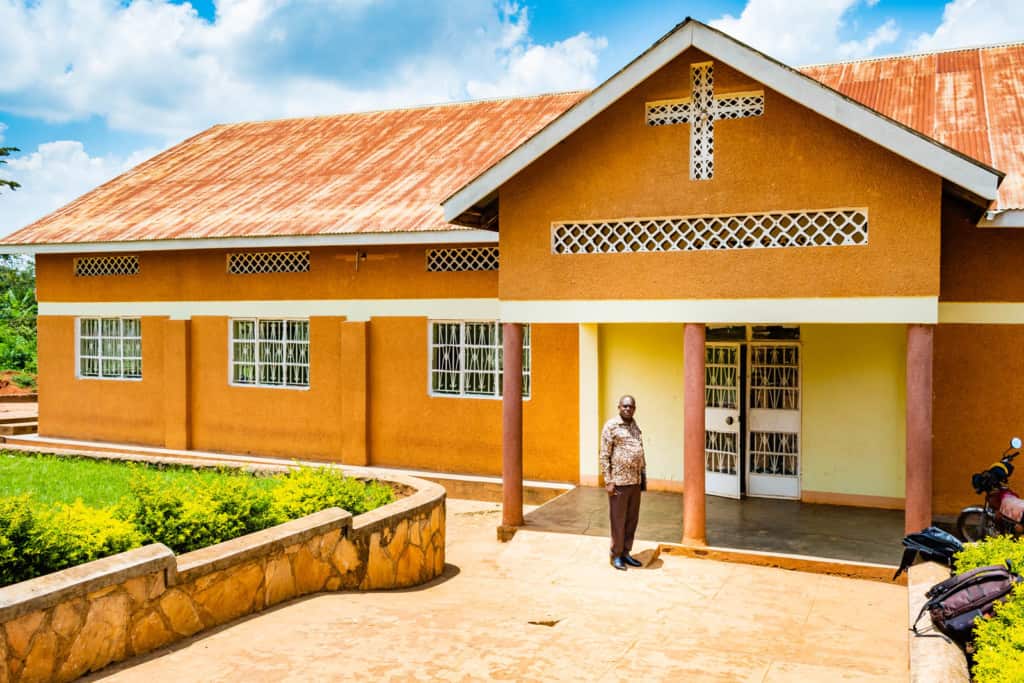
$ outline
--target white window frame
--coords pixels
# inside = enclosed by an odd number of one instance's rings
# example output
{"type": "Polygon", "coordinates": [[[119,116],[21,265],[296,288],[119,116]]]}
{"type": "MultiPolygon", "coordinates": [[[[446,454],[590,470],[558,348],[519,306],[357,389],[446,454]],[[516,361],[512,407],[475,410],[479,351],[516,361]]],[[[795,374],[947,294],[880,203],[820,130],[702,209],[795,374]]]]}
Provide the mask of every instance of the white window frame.
{"type": "Polygon", "coordinates": [[[268,316],[270,317],[236,317],[228,319],[227,341],[228,345],[228,384],[235,387],[308,391],[311,385],[311,359],[310,355],[311,341],[309,318],[268,316]],[[282,359],[280,363],[272,363],[281,367],[284,384],[273,384],[260,382],[260,367],[267,364],[260,361],[259,354],[260,343],[280,342],[282,349],[282,359]],[[282,340],[262,340],[259,335],[262,322],[280,322],[284,324],[283,336],[282,340]],[[253,361],[235,361],[235,341],[252,342],[254,349],[253,361]],[[287,346],[289,344],[306,344],[306,363],[291,363],[287,361],[287,346]],[[236,340],[234,336],[235,322],[252,322],[254,327],[254,338],[250,340],[236,340]],[[306,323],[306,340],[298,342],[287,340],[288,323],[306,323]],[[239,382],[234,379],[235,365],[253,365],[255,382],[239,382]],[[302,367],[306,367],[306,384],[287,384],[287,368],[292,367],[302,367]]]}
{"type": "Polygon", "coordinates": [[[139,382],[143,379],[142,327],[141,316],[83,316],[75,318],[75,375],[77,379],[90,380],[105,380],[139,382]],[[97,355],[82,355],[82,338],[97,340],[97,355]],[[117,339],[119,351],[117,355],[103,355],[103,339],[117,339]],[[118,333],[117,337],[103,336],[103,322],[111,320],[118,320],[118,333]],[[96,360],[98,375],[82,374],[82,359],[91,359],[96,360]],[[139,368],[139,376],[124,376],[125,360],[138,360],[139,368]],[[124,356],[124,343],[126,341],[139,341],[139,356],[124,356]],[[118,361],[120,369],[119,375],[104,374],[104,360],[114,360],[118,361]],[[124,324],[126,320],[138,322],[139,336],[124,336],[124,324]],[[82,327],[84,321],[97,321],[97,335],[82,335],[82,327]]]}
{"type": "MultiPolygon", "coordinates": [[[[427,392],[429,396],[443,398],[463,398],[493,400],[502,398],[501,388],[503,367],[501,334],[503,324],[499,321],[482,319],[432,319],[428,321],[427,338],[427,392]],[[496,336],[499,340],[497,345],[493,347],[498,354],[495,364],[495,394],[467,393],[465,386],[465,377],[467,373],[465,366],[466,336],[465,331],[466,325],[485,324],[495,325],[497,329],[496,336]],[[444,372],[434,368],[434,329],[437,324],[459,324],[458,377],[458,392],[441,392],[434,389],[434,376],[436,372],[444,372]]],[[[532,334],[529,324],[524,324],[523,365],[523,400],[529,400],[532,394],[532,334]]]]}

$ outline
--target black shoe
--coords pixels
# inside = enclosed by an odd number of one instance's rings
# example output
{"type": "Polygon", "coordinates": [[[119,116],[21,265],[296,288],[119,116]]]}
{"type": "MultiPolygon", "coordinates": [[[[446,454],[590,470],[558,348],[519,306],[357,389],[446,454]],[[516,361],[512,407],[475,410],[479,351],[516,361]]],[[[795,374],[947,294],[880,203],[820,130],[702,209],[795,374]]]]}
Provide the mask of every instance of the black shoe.
{"type": "Polygon", "coordinates": [[[613,567],[618,570],[626,571],[627,568],[621,556],[618,556],[611,558],[610,562],[613,567]]]}
{"type": "Polygon", "coordinates": [[[643,565],[641,561],[637,560],[630,555],[628,551],[622,554],[621,559],[627,564],[633,567],[642,567],[643,565]]]}

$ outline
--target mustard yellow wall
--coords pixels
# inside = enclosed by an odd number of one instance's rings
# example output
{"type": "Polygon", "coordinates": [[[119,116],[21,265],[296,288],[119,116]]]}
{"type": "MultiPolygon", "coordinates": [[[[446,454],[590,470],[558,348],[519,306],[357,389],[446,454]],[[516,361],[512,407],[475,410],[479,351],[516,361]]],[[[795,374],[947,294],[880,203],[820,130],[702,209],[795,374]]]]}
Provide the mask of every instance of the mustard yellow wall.
{"type": "Polygon", "coordinates": [[[803,325],[801,329],[803,356],[803,473],[802,488],[804,492],[824,492],[903,499],[905,492],[905,398],[906,327],[902,325],[803,325]]]}
{"type": "MultiPolygon", "coordinates": [[[[715,169],[712,181],[689,180],[689,125],[647,127],[644,102],[689,95],[689,65],[709,58],[691,49],[659,71],[500,188],[501,253],[500,294],[502,300],[884,296],[935,296],[939,293],[940,179],[772,91],[766,91],[764,116],[715,124],[715,169]],[[551,222],[558,221],[840,208],[868,207],[870,232],[868,246],[634,254],[557,255],[551,254],[551,222]]],[[[759,84],[716,61],[714,86],[719,94],[761,88],[759,84]]]]}
{"type": "MultiPolygon", "coordinates": [[[[599,326],[599,430],[605,421],[617,415],[617,401],[624,394],[632,394],[637,402],[636,420],[643,432],[649,479],[681,480],[683,471],[683,325],[663,324],[604,324],[599,326]]],[[[596,452],[590,456],[597,459],[596,452]]]]}
{"type": "Polygon", "coordinates": [[[977,210],[958,201],[946,200],[943,207],[942,218],[941,300],[963,302],[1017,302],[1024,301],[1024,278],[1020,277],[1021,267],[1024,262],[1024,232],[1016,229],[977,228],[977,210]]]}
{"type": "MultiPolygon", "coordinates": [[[[328,317],[310,318],[310,388],[294,389],[232,386],[228,383],[229,339],[228,317],[193,317],[191,327],[192,348],[191,441],[193,449],[341,461],[342,447],[342,384],[345,374],[340,362],[341,336],[341,318],[328,317]]],[[[148,343],[144,331],[143,344],[148,343]]]]}
{"type": "MultiPolygon", "coordinates": [[[[369,420],[371,461],[373,465],[486,475],[501,475],[501,442],[501,399],[438,397],[428,395],[428,321],[424,318],[376,318],[371,321],[369,338],[369,420]]],[[[576,482],[579,474],[578,447],[578,404],[577,325],[533,325],[531,331],[532,359],[532,395],[524,404],[524,477],[534,479],[576,482]]]]}
{"type": "Polygon", "coordinates": [[[278,273],[254,275],[230,275],[226,272],[228,250],[201,250],[174,252],[139,252],[140,273],[134,276],[75,278],[73,274],[75,254],[37,255],[37,288],[39,301],[60,302],[321,299],[457,298],[494,297],[497,293],[497,272],[426,273],[424,246],[396,246],[392,247],[362,247],[358,250],[367,254],[356,269],[356,248],[326,247],[311,249],[310,271],[306,273],[278,273]]]}
{"type": "Polygon", "coordinates": [[[164,394],[163,317],[142,317],[142,356],[143,378],[139,381],[76,378],[76,321],[74,317],[44,317],[38,319],[39,389],[40,436],[162,446],[164,441],[164,394]]]}

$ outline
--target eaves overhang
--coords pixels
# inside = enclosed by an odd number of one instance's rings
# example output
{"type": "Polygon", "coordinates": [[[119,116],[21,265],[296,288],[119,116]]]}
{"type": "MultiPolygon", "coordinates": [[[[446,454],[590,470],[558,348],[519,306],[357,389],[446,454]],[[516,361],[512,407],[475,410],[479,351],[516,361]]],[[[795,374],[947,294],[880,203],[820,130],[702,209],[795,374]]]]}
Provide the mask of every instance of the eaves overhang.
{"type": "Polygon", "coordinates": [[[222,249],[295,248],[334,246],[384,246],[407,245],[462,244],[498,244],[498,234],[492,231],[480,230],[440,230],[407,232],[328,234],[284,236],[151,240],[96,242],[82,242],[27,244],[0,244],[0,253],[15,254],[104,253],[222,249]]]}

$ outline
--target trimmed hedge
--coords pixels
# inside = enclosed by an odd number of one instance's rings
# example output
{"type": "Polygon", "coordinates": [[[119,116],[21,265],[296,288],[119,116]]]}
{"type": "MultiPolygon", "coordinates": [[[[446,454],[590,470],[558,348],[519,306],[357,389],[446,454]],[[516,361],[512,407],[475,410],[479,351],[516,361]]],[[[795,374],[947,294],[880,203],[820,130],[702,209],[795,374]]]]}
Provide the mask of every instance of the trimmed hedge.
{"type": "MultiPolygon", "coordinates": [[[[973,676],[976,683],[995,683],[1024,682],[1024,585],[1018,585],[1009,599],[996,606],[994,618],[978,620],[975,631],[973,676]]],[[[1013,571],[1024,573],[1024,543],[1009,536],[991,537],[977,543],[968,544],[955,558],[956,572],[960,573],[974,568],[1004,563],[1008,560],[1013,571]]]]}
{"type": "Polygon", "coordinates": [[[141,537],[132,524],[117,518],[113,509],[90,508],[78,501],[70,505],[59,504],[49,509],[33,510],[30,494],[13,498],[0,499],[0,585],[6,585],[87,562],[124,551],[141,545],[141,537]]]}
{"type": "Polygon", "coordinates": [[[168,486],[156,477],[146,476],[147,468],[136,469],[130,484],[131,495],[115,506],[95,509],[79,501],[47,507],[35,503],[29,494],[0,499],[0,587],[155,542],[163,543],[178,554],[219,543],[330,507],[340,507],[356,515],[392,502],[396,497],[389,485],[375,481],[365,483],[332,469],[305,467],[274,477],[281,482],[270,491],[252,475],[234,470],[223,470],[218,478],[199,477],[181,486],[168,486]]]}

